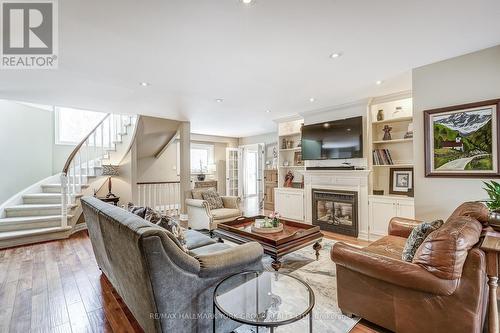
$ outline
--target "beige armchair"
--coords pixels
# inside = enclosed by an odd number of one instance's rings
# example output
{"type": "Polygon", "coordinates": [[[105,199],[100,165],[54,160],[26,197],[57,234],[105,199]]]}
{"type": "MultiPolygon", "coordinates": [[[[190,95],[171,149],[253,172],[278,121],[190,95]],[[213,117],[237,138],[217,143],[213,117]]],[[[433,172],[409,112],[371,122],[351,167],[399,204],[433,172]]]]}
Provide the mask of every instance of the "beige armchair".
{"type": "Polygon", "coordinates": [[[211,236],[213,230],[217,227],[218,223],[230,221],[242,216],[242,212],[240,208],[241,198],[234,196],[221,196],[225,208],[214,209],[210,209],[207,201],[203,200],[202,192],[208,190],[208,188],[201,188],[199,189],[194,189],[186,193],[186,202],[188,217],[188,223],[190,228],[197,230],[202,230],[204,229],[209,231],[211,236]]]}

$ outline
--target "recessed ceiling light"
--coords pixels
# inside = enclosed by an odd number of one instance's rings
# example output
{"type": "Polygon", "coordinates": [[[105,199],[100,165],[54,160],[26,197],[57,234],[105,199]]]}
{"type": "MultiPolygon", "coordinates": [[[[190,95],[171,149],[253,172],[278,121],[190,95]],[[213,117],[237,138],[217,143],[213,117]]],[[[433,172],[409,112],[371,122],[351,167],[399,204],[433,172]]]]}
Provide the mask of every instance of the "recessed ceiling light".
{"type": "Polygon", "coordinates": [[[310,97],[312,98],[309,98],[309,101],[312,102],[310,103],[315,102],[315,98],[314,97],[310,97]]]}
{"type": "Polygon", "coordinates": [[[140,85],[144,87],[150,86],[151,84],[147,82],[140,82],[140,85]]]}
{"type": "Polygon", "coordinates": [[[243,0],[241,1],[245,4],[250,4],[253,0],[243,0]]]}
{"type": "Polygon", "coordinates": [[[266,113],[270,113],[272,111],[270,110],[266,110],[266,113]]]}
{"type": "Polygon", "coordinates": [[[215,100],[217,103],[222,103],[224,100],[225,99],[219,98],[215,100]]]}
{"type": "Polygon", "coordinates": [[[330,58],[334,59],[339,58],[342,54],[339,52],[335,52],[334,54],[333,52],[330,56],[330,58]]]}
{"type": "Polygon", "coordinates": [[[374,83],[377,85],[380,85],[384,82],[382,80],[378,80],[374,83]]]}

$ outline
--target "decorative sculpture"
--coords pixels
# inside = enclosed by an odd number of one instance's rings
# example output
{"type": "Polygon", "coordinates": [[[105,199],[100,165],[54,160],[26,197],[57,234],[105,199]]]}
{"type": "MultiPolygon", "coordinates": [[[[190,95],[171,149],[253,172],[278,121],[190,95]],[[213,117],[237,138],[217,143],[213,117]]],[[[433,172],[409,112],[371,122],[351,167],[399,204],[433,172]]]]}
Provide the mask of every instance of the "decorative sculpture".
{"type": "Polygon", "coordinates": [[[387,125],[385,125],[383,129],[384,133],[383,140],[392,140],[390,132],[392,129],[393,128],[387,125]]]}

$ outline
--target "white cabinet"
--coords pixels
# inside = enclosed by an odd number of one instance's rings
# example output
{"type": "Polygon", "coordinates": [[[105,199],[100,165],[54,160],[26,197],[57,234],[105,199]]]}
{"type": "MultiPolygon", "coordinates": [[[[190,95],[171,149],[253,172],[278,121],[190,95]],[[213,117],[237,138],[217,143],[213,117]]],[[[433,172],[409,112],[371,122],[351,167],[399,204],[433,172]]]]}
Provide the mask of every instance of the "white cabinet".
{"type": "Polygon", "coordinates": [[[387,235],[388,225],[391,218],[396,216],[414,219],[414,202],[413,198],[402,197],[380,196],[373,195],[369,197],[369,235],[370,241],[381,237],[387,235]]]}
{"type": "Polygon", "coordinates": [[[293,189],[275,188],[275,209],[283,218],[288,219],[300,221],[304,221],[304,195],[303,190],[299,189],[293,189]]]}

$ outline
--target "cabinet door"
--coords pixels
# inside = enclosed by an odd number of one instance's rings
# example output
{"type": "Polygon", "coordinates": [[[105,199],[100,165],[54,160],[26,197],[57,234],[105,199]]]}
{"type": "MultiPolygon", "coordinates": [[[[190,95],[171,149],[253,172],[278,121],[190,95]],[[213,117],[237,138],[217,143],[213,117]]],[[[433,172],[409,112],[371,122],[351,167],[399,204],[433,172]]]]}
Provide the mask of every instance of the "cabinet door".
{"type": "Polygon", "coordinates": [[[292,220],[303,221],[304,217],[304,204],[303,193],[300,192],[298,193],[289,192],[277,190],[275,192],[275,209],[283,218],[292,220]]]}
{"type": "Polygon", "coordinates": [[[415,217],[414,201],[402,200],[398,200],[397,207],[397,216],[407,218],[414,219],[415,217]]]}
{"type": "Polygon", "coordinates": [[[370,233],[378,236],[382,236],[387,235],[388,225],[391,218],[397,215],[397,206],[395,200],[385,199],[374,199],[370,201],[370,233]]]}

